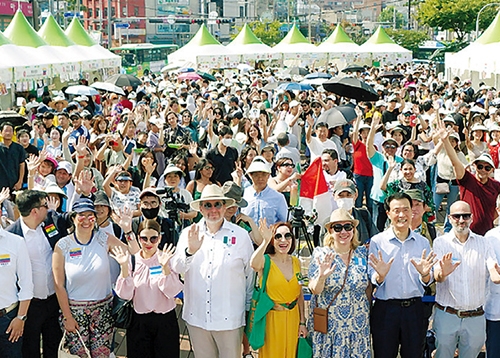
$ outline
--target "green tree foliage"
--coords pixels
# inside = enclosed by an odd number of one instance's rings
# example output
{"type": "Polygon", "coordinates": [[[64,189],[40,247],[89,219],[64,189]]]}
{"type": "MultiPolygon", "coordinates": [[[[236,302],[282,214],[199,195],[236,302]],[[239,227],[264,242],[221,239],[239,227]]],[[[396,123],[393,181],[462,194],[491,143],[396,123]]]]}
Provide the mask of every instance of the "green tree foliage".
{"type": "Polygon", "coordinates": [[[411,51],[415,54],[420,46],[427,40],[429,40],[428,34],[424,31],[420,31],[399,29],[393,30],[395,29],[385,29],[388,35],[399,45],[411,51]]]}
{"type": "MultiPolygon", "coordinates": [[[[493,2],[489,0],[426,0],[418,6],[417,18],[420,23],[441,30],[451,30],[455,32],[459,42],[463,41],[467,33],[475,30],[476,18],[479,11],[484,5],[493,2]]],[[[483,11],[480,16],[480,29],[485,29],[491,22],[496,14],[497,8],[493,5],[483,11]]]]}
{"type": "MultiPolygon", "coordinates": [[[[256,36],[258,38],[265,44],[270,46],[274,46],[282,40],[286,34],[280,31],[280,27],[282,26],[282,22],[276,21],[270,22],[265,22],[255,21],[248,24],[256,36]]],[[[231,36],[231,39],[234,39],[241,30],[241,27],[237,27],[237,30],[235,34],[231,36]]]]}
{"type": "Polygon", "coordinates": [[[380,13],[378,20],[380,22],[393,24],[394,22],[394,18],[395,16],[396,28],[397,29],[399,29],[403,27],[404,17],[399,11],[395,11],[395,7],[391,6],[384,8],[384,10],[380,13]]]}

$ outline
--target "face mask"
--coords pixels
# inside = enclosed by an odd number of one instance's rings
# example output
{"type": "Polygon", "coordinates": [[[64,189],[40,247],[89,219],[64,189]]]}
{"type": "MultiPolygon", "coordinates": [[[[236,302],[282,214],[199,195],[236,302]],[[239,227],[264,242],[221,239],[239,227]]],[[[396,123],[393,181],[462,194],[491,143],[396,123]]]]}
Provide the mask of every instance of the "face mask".
{"type": "Polygon", "coordinates": [[[154,219],[158,216],[160,208],[160,206],[159,206],[155,208],[151,208],[145,209],[147,208],[141,208],[141,211],[143,215],[146,219],[154,219]]]}
{"type": "Polygon", "coordinates": [[[221,141],[224,146],[229,147],[231,145],[232,141],[232,139],[230,138],[223,138],[222,141],[221,141]]]}
{"type": "Polygon", "coordinates": [[[354,199],[352,198],[340,198],[336,200],[339,209],[340,208],[349,211],[354,207],[354,199]]]}

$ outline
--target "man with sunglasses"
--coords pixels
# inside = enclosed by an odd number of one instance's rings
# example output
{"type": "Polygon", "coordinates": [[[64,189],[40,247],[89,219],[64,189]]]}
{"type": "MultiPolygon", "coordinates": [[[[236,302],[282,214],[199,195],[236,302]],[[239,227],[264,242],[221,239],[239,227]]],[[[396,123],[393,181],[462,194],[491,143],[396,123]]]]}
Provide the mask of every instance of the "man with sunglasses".
{"type": "Polygon", "coordinates": [[[496,217],[496,202],[497,198],[500,193],[500,183],[489,176],[495,168],[494,162],[489,154],[483,153],[472,162],[472,167],[476,173],[474,174],[466,170],[464,165],[459,159],[449,140],[449,132],[442,124],[439,133],[444,145],[445,149],[452,163],[459,186],[460,190],[460,198],[471,206],[472,213],[474,219],[470,225],[470,229],[474,232],[480,235],[484,235],[489,230],[493,228],[493,222],[496,217]]]}
{"type": "Polygon", "coordinates": [[[90,140],[90,134],[87,128],[82,125],[82,118],[79,112],[75,111],[75,112],[71,113],[69,117],[73,128],[73,130],[70,135],[68,140],[70,152],[73,153],[75,150],[74,146],[75,146],[80,136],[84,136],[88,140],[90,140]]]}
{"type": "Polygon", "coordinates": [[[249,309],[253,286],[253,274],[249,263],[253,250],[252,242],[246,230],[224,219],[227,208],[235,203],[234,199],[224,196],[222,189],[217,185],[205,185],[200,198],[191,203],[192,209],[200,212],[203,218],[200,222],[184,229],[180,237],[175,255],[172,260],[172,270],[185,275],[183,317],[187,325],[196,358],[241,358],[241,347],[243,328],[245,324],[245,312],[249,309]]]}
{"type": "MultiPolygon", "coordinates": [[[[489,240],[471,231],[471,223],[474,219],[474,215],[469,204],[464,201],[458,201],[451,205],[449,217],[453,230],[434,240],[434,251],[440,259],[434,270],[434,275],[436,282],[436,307],[433,325],[436,336],[436,357],[453,357],[458,346],[460,358],[474,358],[478,356],[486,340],[486,321],[483,308],[486,302],[486,284],[488,276],[494,284],[500,283],[500,268],[489,240]]],[[[498,335],[493,339],[498,340],[498,335]]]]}

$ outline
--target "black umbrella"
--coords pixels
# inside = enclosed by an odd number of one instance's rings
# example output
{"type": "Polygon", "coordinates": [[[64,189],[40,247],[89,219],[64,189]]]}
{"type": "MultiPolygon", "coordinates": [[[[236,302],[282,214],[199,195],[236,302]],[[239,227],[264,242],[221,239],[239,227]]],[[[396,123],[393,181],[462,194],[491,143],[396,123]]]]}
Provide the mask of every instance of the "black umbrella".
{"type": "Polygon", "coordinates": [[[212,75],[208,73],[204,72],[197,72],[199,76],[200,75],[203,79],[205,79],[209,81],[217,81],[217,79],[212,75]]]}
{"type": "Polygon", "coordinates": [[[340,72],[345,72],[343,73],[351,72],[364,72],[365,70],[366,69],[362,66],[358,65],[349,65],[340,72]]]}
{"type": "Polygon", "coordinates": [[[130,86],[135,88],[143,83],[142,82],[142,81],[136,77],[132,75],[126,74],[115,74],[107,79],[105,82],[111,83],[119,87],[121,87],[130,86]]]}
{"type": "Polygon", "coordinates": [[[385,71],[379,74],[379,77],[383,78],[387,78],[391,80],[400,78],[404,78],[404,75],[401,73],[397,71],[392,71],[392,70],[390,71],[385,71]]]}
{"type": "Polygon", "coordinates": [[[25,117],[21,115],[14,111],[10,111],[6,110],[7,111],[0,111],[0,124],[6,122],[11,122],[14,127],[15,128],[21,126],[28,121],[25,117]]]}
{"type": "Polygon", "coordinates": [[[329,128],[332,128],[344,125],[354,120],[357,116],[354,105],[350,104],[346,104],[348,105],[343,105],[332,108],[322,113],[318,119],[318,122],[326,122],[329,128]]]}
{"type": "Polygon", "coordinates": [[[300,67],[295,66],[295,67],[288,68],[283,71],[283,74],[290,75],[297,75],[304,76],[310,73],[309,72],[307,69],[300,67]]]}
{"type": "Polygon", "coordinates": [[[377,101],[379,97],[376,91],[369,85],[365,82],[353,77],[344,77],[342,78],[334,78],[323,83],[323,88],[327,91],[331,92],[343,97],[355,99],[358,101],[377,101]]]}

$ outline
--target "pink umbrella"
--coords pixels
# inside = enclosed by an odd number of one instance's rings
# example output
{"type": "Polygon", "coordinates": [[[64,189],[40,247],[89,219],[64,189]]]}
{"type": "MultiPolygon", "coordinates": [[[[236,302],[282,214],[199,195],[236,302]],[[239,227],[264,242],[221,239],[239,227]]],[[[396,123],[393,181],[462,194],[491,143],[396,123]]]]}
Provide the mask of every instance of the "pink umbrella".
{"type": "Polygon", "coordinates": [[[198,80],[202,78],[200,75],[195,72],[186,72],[178,75],[178,79],[185,80],[198,80]]]}

